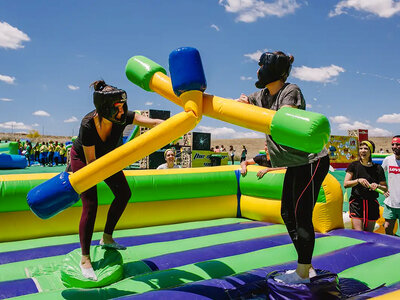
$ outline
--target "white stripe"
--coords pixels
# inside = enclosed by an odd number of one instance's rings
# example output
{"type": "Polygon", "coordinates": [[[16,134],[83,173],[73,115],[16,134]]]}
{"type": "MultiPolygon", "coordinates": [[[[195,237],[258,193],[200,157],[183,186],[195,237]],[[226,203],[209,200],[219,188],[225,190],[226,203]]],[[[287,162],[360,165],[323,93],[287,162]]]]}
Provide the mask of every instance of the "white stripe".
{"type": "Polygon", "coordinates": [[[28,268],[23,269],[25,270],[26,277],[29,278],[31,277],[31,275],[28,269],[28,268]]]}
{"type": "Polygon", "coordinates": [[[39,283],[36,278],[32,277],[31,279],[33,280],[39,293],[43,292],[43,290],[41,288],[39,283]]]}

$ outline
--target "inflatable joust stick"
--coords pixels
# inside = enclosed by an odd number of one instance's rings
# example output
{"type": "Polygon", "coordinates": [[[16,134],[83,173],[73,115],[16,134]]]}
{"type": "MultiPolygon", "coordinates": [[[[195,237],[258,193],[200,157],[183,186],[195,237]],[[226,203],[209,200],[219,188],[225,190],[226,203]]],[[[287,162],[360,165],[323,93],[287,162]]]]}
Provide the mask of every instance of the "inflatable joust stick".
{"type": "MultiPolygon", "coordinates": [[[[311,153],[319,153],[329,140],[330,134],[330,128],[329,121],[324,115],[288,107],[281,108],[277,111],[270,110],[252,105],[241,103],[231,99],[227,99],[207,94],[203,94],[203,114],[210,117],[253,130],[265,133],[271,135],[276,143],[311,153]]],[[[175,93],[170,79],[166,74],[164,69],[158,64],[143,56],[135,56],[128,60],[126,68],[126,75],[130,81],[147,91],[153,91],[166,98],[178,105],[183,106],[183,102],[175,93]]],[[[181,48],[183,53],[188,48],[181,48]]]]}
{"type": "Polygon", "coordinates": [[[171,79],[166,76],[166,72],[161,66],[142,56],[135,56],[128,61],[126,68],[126,74],[129,80],[146,90],[156,92],[184,108],[184,112],[177,114],[161,124],[135,139],[125,144],[74,173],[70,175],[64,172],[34,188],[27,194],[28,203],[32,211],[41,218],[45,219],[54,215],[77,202],[79,198],[79,194],[121,170],[125,167],[155,151],[193,129],[201,119],[202,114],[231,123],[254,130],[270,134],[277,143],[308,152],[319,152],[328,141],[330,134],[329,122],[326,117],[320,114],[285,107],[276,112],[262,108],[210,95],[202,94],[206,88],[206,82],[200,56],[196,49],[187,47],[178,49],[172,52],[169,59],[171,79]]]}
{"type": "MultiPolygon", "coordinates": [[[[72,174],[64,172],[30,190],[27,196],[27,201],[32,211],[39,217],[43,219],[49,218],[71,206],[79,200],[79,194],[121,170],[127,166],[159,149],[165,145],[177,139],[194,128],[201,119],[202,115],[202,106],[203,92],[206,88],[206,81],[199,53],[196,49],[190,48],[185,50],[179,49],[172,52],[169,60],[172,82],[178,98],[184,108],[184,112],[179,113],[131,141],[121,146],[109,153],[97,159],[83,168],[72,174]]],[[[160,66],[157,70],[166,73],[160,66]]]]}

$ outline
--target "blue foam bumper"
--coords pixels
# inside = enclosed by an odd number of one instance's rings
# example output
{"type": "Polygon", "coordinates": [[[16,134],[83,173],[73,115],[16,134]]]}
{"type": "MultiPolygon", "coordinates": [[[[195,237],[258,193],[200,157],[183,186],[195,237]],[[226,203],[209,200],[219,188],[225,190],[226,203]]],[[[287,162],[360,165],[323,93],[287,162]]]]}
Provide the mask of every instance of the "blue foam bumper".
{"type": "Polygon", "coordinates": [[[79,199],[79,194],[74,190],[69,181],[69,173],[63,172],[30,190],[27,196],[27,202],[32,211],[40,218],[47,219],[53,216],[76,203],[79,199]]]}
{"type": "Polygon", "coordinates": [[[197,49],[189,47],[183,47],[175,50],[170,53],[169,58],[169,67],[173,89],[175,94],[178,96],[187,91],[197,90],[204,92],[207,86],[204,72],[201,60],[200,55],[197,49]]]}

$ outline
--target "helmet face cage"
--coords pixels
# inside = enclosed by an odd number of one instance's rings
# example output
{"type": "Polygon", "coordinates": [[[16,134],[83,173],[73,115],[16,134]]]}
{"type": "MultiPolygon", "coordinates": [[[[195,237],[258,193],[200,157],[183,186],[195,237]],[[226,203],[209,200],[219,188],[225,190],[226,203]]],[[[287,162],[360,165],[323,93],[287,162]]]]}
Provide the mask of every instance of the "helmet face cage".
{"type": "Polygon", "coordinates": [[[99,91],[95,91],[93,96],[94,100],[94,104],[96,108],[97,113],[102,117],[114,123],[122,125],[125,124],[128,110],[127,103],[127,99],[126,92],[122,90],[116,90],[112,91],[106,92],[99,91]],[[124,112],[119,119],[117,117],[119,113],[119,109],[115,105],[119,103],[123,103],[123,110],[124,112]]]}
{"type": "Polygon", "coordinates": [[[269,52],[266,52],[261,55],[258,65],[260,66],[258,73],[258,80],[256,83],[256,88],[264,88],[268,84],[277,80],[282,79],[286,79],[289,75],[291,68],[290,58],[286,56],[281,55],[269,52]]]}

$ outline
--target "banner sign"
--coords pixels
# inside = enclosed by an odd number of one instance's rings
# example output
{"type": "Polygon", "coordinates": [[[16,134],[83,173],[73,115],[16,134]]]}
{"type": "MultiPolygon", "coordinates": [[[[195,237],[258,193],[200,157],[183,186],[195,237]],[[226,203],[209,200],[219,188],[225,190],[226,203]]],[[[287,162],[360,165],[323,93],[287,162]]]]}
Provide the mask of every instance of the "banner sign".
{"type": "Polygon", "coordinates": [[[207,167],[212,166],[211,161],[211,155],[221,155],[221,165],[228,165],[229,158],[227,152],[216,153],[212,151],[202,150],[192,150],[192,167],[207,167]]]}
{"type": "Polygon", "coordinates": [[[328,144],[329,155],[331,164],[339,164],[344,166],[358,159],[358,138],[353,136],[339,136],[331,135],[330,140],[328,144]]]}

